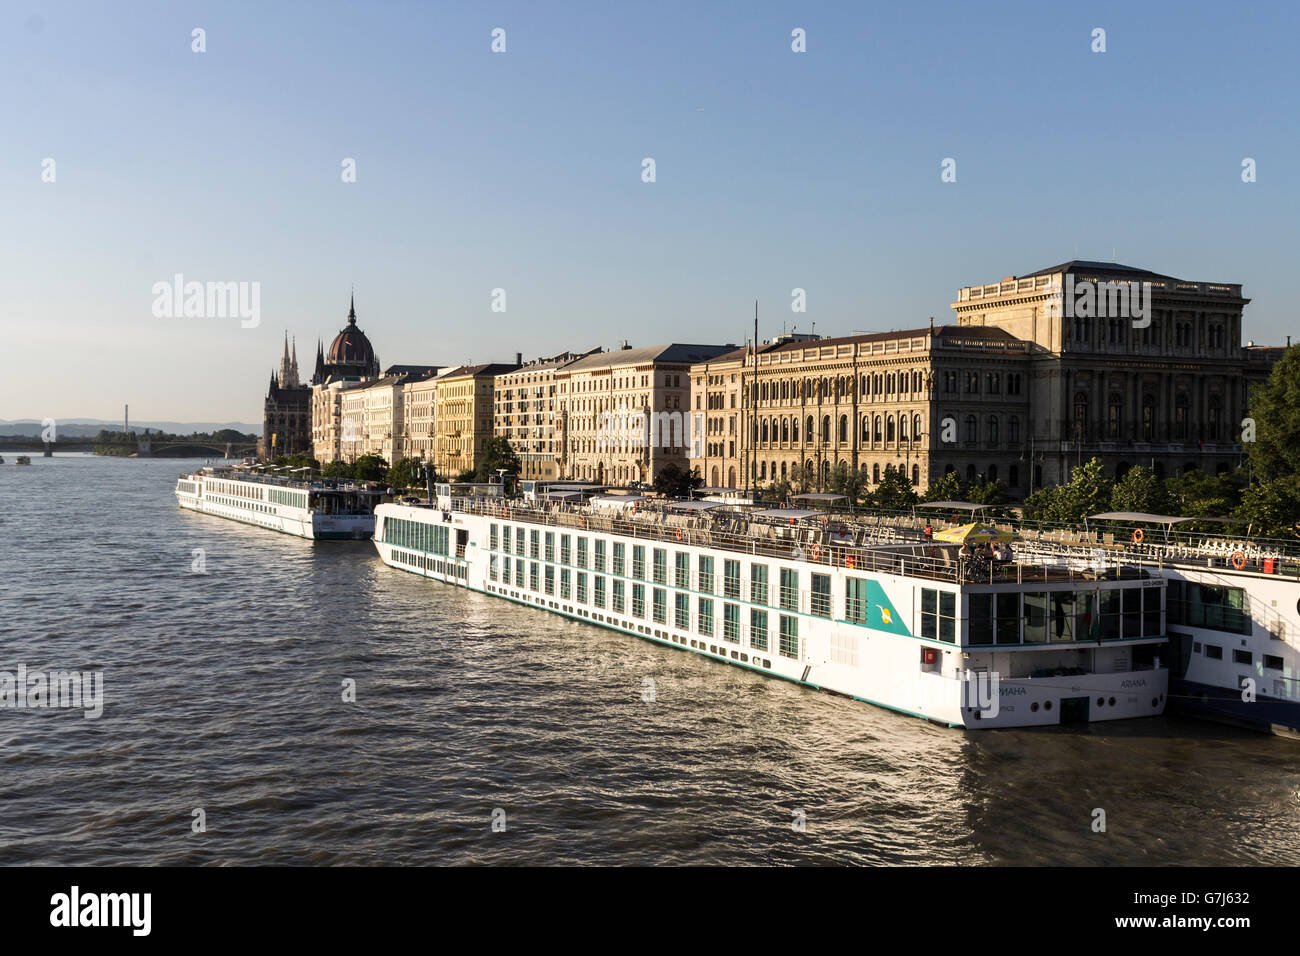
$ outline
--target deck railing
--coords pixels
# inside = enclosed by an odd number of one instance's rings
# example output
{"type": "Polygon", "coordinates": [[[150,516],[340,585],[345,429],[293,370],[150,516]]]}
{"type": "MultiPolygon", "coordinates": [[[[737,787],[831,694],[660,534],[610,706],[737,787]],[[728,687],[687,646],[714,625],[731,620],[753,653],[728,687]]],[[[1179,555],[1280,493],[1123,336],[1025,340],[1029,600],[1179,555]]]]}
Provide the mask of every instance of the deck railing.
{"type": "Polygon", "coordinates": [[[566,506],[538,507],[510,501],[477,497],[456,497],[451,500],[454,511],[496,517],[504,521],[590,532],[602,532],[654,544],[698,546],[787,561],[798,561],[826,567],[973,585],[1023,584],[1028,583],[1062,584],[1144,576],[1143,561],[1108,561],[1100,566],[1091,552],[1070,548],[1015,556],[1010,561],[997,562],[959,554],[959,546],[933,542],[921,537],[891,533],[838,535],[833,528],[802,525],[784,526],[731,520],[715,525],[697,517],[683,517],[648,509],[631,517],[569,510],[566,506]]]}

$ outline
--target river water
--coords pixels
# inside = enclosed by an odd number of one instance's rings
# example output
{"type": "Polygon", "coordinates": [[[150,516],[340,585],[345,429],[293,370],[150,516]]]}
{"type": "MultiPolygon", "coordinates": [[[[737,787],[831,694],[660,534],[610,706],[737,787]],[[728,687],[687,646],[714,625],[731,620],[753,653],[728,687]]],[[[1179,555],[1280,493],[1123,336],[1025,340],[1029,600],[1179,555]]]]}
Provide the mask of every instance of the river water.
{"type": "Polygon", "coordinates": [[[178,509],[172,492],[176,475],[200,462],[35,455],[30,469],[0,464],[0,671],[103,670],[105,709],[96,720],[70,709],[0,709],[0,840],[7,864],[929,864],[1300,864],[1300,743],[1172,717],[1036,731],[955,731],[385,568],[369,543],[306,541],[178,509]],[[356,702],[343,702],[343,681],[356,681],[356,702]],[[195,549],[202,549],[207,574],[193,574],[195,549]],[[644,679],[653,679],[654,701],[643,700],[644,679]]]}

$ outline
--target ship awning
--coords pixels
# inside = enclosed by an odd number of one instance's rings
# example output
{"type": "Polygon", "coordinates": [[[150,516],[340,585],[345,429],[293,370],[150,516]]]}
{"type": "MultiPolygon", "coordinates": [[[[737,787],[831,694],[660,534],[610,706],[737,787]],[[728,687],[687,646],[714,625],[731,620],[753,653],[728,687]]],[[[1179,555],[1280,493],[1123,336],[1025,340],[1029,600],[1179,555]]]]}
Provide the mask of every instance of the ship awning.
{"type": "Polygon", "coordinates": [[[648,496],[634,495],[604,495],[591,498],[590,503],[598,507],[625,507],[645,501],[649,500],[648,496]]]}
{"type": "Polygon", "coordinates": [[[1224,517],[1193,517],[1162,515],[1152,513],[1132,512],[1106,512],[1088,516],[1089,520],[1108,520],[1130,522],[1141,522],[1159,524],[1169,526],[1180,523],[1198,521],[1222,523],[1248,523],[1236,518],[1224,517]]]}
{"type": "Polygon", "coordinates": [[[582,498],[585,494],[580,491],[570,491],[556,490],[558,491],[547,490],[543,496],[549,499],[567,499],[582,498]]]}
{"type": "Polygon", "coordinates": [[[666,510],[691,512],[700,511],[726,506],[724,502],[702,501],[675,501],[665,504],[666,510]]]}
{"type": "Polygon", "coordinates": [[[790,496],[790,500],[804,500],[828,503],[838,501],[847,500],[847,496],[842,494],[826,493],[806,493],[804,494],[794,495],[790,496]]]}
{"type": "Polygon", "coordinates": [[[967,502],[959,501],[939,501],[935,502],[923,502],[917,504],[913,507],[920,508],[950,510],[961,510],[974,511],[986,509],[991,506],[967,502]]]}
{"type": "Polygon", "coordinates": [[[753,512],[751,516],[756,517],[797,520],[813,517],[820,517],[824,513],[820,511],[807,509],[775,508],[753,512]]]}

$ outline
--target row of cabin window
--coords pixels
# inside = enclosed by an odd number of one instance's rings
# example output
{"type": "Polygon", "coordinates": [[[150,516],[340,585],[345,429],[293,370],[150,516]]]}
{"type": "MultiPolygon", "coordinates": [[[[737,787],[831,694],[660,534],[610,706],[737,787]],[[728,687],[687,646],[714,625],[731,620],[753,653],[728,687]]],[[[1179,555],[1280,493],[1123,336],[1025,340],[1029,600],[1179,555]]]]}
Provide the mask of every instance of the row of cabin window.
{"type": "Polygon", "coordinates": [[[384,522],[383,537],[384,542],[413,550],[445,556],[449,554],[449,527],[413,521],[406,519],[386,518],[384,522]]]}
{"type": "MultiPolygon", "coordinates": [[[[646,577],[646,547],[634,544],[632,551],[631,574],[627,575],[626,547],[624,542],[612,542],[612,561],[608,563],[614,575],[625,575],[658,584],[669,584],[668,549],[654,548],[651,555],[651,579],[646,577]]],[[[546,532],[543,540],[540,531],[529,529],[525,551],[525,528],[515,528],[515,548],[511,549],[510,525],[502,528],[493,523],[490,527],[490,549],[514,553],[551,562],[555,561],[555,532],[546,532]]],[[[831,611],[830,578],[828,574],[811,573],[810,613],[828,617],[831,611]]],[[[798,610],[799,573],[796,569],[779,568],[778,606],[787,610],[798,610]]],[[[754,563],[750,565],[749,597],[750,603],[771,604],[769,565],[754,563]]],[[[723,559],[723,596],[740,599],[743,587],[740,560],[723,559]]],[[[588,538],[577,537],[576,562],[571,561],[570,535],[562,534],[560,538],[560,563],[588,568],[588,538]]],[[[691,554],[675,551],[671,577],[673,587],[689,589],[691,585],[691,554]]],[[[713,593],[715,584],[715,557],[704,555],[698,558],[697,590],[713,593]]],[[[607,571],[607,541],[595,539],[592,569],[599,572],[607,571]]]]}
{"type": "MultiPolygon", "coordinates": [[[[593,590],[588,593],[588,573],[580,571],[576,573],[576,602],[586,604],[590,595],[592,604],[602,609],[608,607],[615,613],[641,618],[646,617],[646,585],[632,583],[629,613],[626,582],[617,578],[610,580],[600,575],[592,575],[593,590]]],[[[489,564],[489,580],[550,595],[557,594],[557,568],[492,554],[489,564]]],[[[784,656],[798,659],[798,618],[790,615],[778,615],[777,651],[784,656]]],[[[769,613],[765,609],[751,608],[747,644],[757,650],[769,650],[769,613]]],[[[741,607],[735,604],[723,603],[722,638],[738,643],[742,642],[741,607]]],[[[691,631],[691,598],[689,594],[677,593],[673,596],[672,625],[681,630],[691,631]]],[[[696,610],[699,635],[713,636],[715,630],[714,599],[699,597],[696,610]]],[[[651,588],[650,616],[655,623],[668,624],[668,593],[664,588],[651,588]]],[[[558,575],[559,598],[566,600],[572,599],[574,578],[569,568],[559,568],[558,575]]]]}

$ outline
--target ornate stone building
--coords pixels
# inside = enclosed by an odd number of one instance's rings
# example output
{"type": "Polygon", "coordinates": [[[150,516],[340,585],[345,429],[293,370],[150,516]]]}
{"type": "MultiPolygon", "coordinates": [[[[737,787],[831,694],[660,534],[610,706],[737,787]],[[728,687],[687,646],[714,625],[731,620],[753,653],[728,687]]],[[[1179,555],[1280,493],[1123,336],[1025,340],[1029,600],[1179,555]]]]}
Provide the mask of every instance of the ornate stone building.
{"type": "Polygon", "coordinates": [[[296,353],[296,341],[291,347],[286,333],[279,373],[272,375],[264,404],[264,419],[263,434],[259,444],[259,456],[263,458],[311,452],[311,388],[300,385],[296,353]]]}
{"type": "Polygon", "coordinates": [[[690,461],[707,484],[747,488],[787,480],[818,490],[839,463],[862,472],[871,488],[892,464],[921,489],[951,470],[970,480],[1002,480],[1015,496],[1069,479],[1072,467],[1099,456],[1112,476],[1140,464],[1167,476],[1198,468],[1209,473],[1230,469],[1242,458],[1239,438],[1250,384],[1264,379],[1281,350],[1240,346],[1245,304],[1240,284],[1185,281],[1114,263],[1074,261],[1026,275],[961,289],[953,305],[959,324],[816,340],[787,337],[698,363],[691,368],[695,430],[704,434],[690,461]]]}
{"type": "Polygon", "coordinates": [[[1027,344],[1029,351],[1028,399],[1033,412],[1031,432],[1034,487],[1068,480],[1071,468],[1099,456],[1113,475],[1139,464],[1171,476],[1196,468],[1209,473],[1228,470],[1241,460],[1240,430],[1246,407],[1247,363],[1242,346],[1243,298],[1241,284],[1183,280],[1120,264],[1075,260],[1022,276],[960,289],[953,307],[962,326],[1004,330],[1027,344]],[[1130,300],[1146,284],[1141,310],[1130,300]]]}
{"type": "Polygon", "coordinates": [[[437,369],[433,374],[411,378],[403,385],[403,456],[433,463],[435,459],[437,437],[436,432],[437,392],[439,383],[444,375],[456,369],[437,369]]]}
{"type": "Polygon", "coordinates": [[[924,487],[946,471],[959,470],[967,477],[1019,484],[1026,469],[1021,460],[1027,412],[1025,390],[1027,346],[1002,330],[937,327],[819,339],[808,336],[785,336],[751,349],[742,349],[692,367],[694,431],[702,436],[690,463],[708,486],[748,488],[786,481],[814,490],[825,489],[832,470],[841,465],[861,473],[870,487],[880,481],[888,465],[904,472],[915,486],[924,487]]]}
{"type": "Polygon", "coordinates": [[[699,362],[734,350],[734,345],[670,344],[593,353],[555,371],[559,402],[558,433],[561,477],[607,484],[649,483],[670,463],[688,471],[690,461],[691,367],[699,362]]]}
{"type": "MultiPolygon", "coordinates": [[[[368,338],[358,326],[353,297],[351,302],[346,325],[337,335],[326,354],[319,342],[310,400],[312,455],[323,464],[341,459],[343,442],[342,395],[362,382],[373,380],[380,376],[379,363],[368,338]]],[[[359,436],[348,434],[349,446],[354,448],[359,436]]]]}
{"type": "Polygon", "coordinates": [[[496,377],[514,370],[519,366],[512,364],[493,363],[455,368],[439,377],[436,394],[434,466],[442,478],[452,480],[464,472],[477,468],[488,439],[492,437],[496,377]]]}
{"type": "Polygon", "coordinates": [[[353,387],[340,391],[340,460],[350,462],[363,455],[377,455],[390,464],[407,455],[406,395],[408,387],[434,378],[438,371],[437,367],[392,366],[381,377],[372,381],[354,383],[353,387]]]}
{"type": "Polygon", "coordinates": [[[559,477],[562,455],[556,427],[560,406],[556,372],[577,359],[594,353],[565,353],[519,365],[517,369],[495,376],[494,434],[507,439],[521,461],[520,479],[551,480],[559,477]]]}

